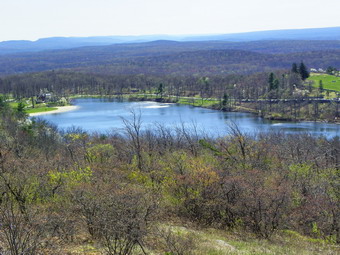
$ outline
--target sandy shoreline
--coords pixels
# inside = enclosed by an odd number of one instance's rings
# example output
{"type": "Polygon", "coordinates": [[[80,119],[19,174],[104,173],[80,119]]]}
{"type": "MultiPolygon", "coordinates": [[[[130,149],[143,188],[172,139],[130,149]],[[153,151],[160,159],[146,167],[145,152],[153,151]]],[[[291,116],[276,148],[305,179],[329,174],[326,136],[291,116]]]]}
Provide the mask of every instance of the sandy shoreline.
{"type": "Polygon", "coordinates": [[[61,113],[75,110],[79,108],[79,106],[75,106],[71,105],[72,106],[65,106],[57,107],[56,106],[57,110],[42,112],[33,113],[29,114],[30,117],[43,115],[50,114],[61,113]]]}

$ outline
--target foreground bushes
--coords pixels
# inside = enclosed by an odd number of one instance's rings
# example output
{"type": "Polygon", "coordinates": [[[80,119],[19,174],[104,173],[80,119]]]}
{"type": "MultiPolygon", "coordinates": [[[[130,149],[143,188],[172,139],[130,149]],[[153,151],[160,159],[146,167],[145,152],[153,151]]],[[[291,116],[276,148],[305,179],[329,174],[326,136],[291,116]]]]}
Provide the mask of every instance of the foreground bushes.
{"type": "Polygon", "coordinates": [[[116,133],[108,135],[89,135],[77,129],[63,135],[42,122],[25,123],[19,122],[13,113],[6,113],[0,122],[0,247],[5,254],[46,254],[63,253],[61,248],[82,238],[90,239],[105,248],[106,254],[131,254],[137,249],[143,251],[146,247],[144,241],[155,222],[177,218],[194,222],[200,225],[224,229],[240,228],[252,232],[262,238],[269,238],[276,230],[289,229],[318,238],[323,238],[331,242],[339,242],[339,194],[339,162],[340,140],[336,138],[330,140],[303,135],[270,134],[253,136],[244,135],[234,126],[226,137],[218,139],[200,137],[186,130],[168,130],[160,126],[158,132],[142,131],[139,119],[135,117],[131,122],[126,121],[126,134],[116,133]]]}

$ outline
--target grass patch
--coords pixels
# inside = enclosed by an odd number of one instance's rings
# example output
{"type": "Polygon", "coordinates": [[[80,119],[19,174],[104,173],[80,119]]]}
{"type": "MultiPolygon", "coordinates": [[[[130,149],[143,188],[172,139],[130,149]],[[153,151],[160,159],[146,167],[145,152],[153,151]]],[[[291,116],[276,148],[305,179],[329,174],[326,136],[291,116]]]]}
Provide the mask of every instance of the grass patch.
{"type": "Polygon", "coordinates": [[[196,106],[205,107],[211,107],[217,104],[219,104],[219,100],[217,99],[203,99],[203,100],[200,98],[179,98],[178,102],[176,103],[183,104],[196,106]]]}
{"type": "MultiPolygon", "coordinates": [[[[161,224],[158,229],[165,231],[170,228],[174,236],[177,237],[177,242],[172,242],[172,244],[177,244],[178,247],[187,251],[183,254],[202,255],[220,255],[224,254],[247,255],[260,255],[269,254],[284,255],[289,254],[296,255],[339,254],[340,250],[336,245],[327,244],[321,240],[315,241],[310,238],[303,236],[296,232],[292,231],[279,231],[269,240],[256,238],[251,234],[240,231],[232,232],[210,228],[200,228],[169,225],[161,224]],[[195,242],[191,244],[187,242],[180,242],[184,239],[191,239],[195,242]]],[[[158,254],[164,254],[164,240],[158,235],[151,236],[153,247],[149,247],[154,252],[158,254]]],[[[176,238],[171,239],[176,241],[176,238]]]]}
{"type": "MultiPolygon", "coordinates": [[[[296,232],[288,230],[284,231],[279,231],[269,240],[256,238],[251,234],[240,231],[231,232],[229,231],[210,228],[200,228],[161,223],[155,226],[156,228],[146,237],[144,249],[149,255],[172,254],[197,255],[224,255],[228,254],[237,255],[298,255],[331,255],[340,254],[339,246],[334,245],[330,245],[323,242],[316,242],[310,241],[310,238],[303,236],[296,232]],[[175,248],[177,252],[171,253],[169,248],[175,248]],[[169,236],[168,233],[172,233],[170,238],[164,239],[169,236]]],[[[78,255],[84,254],[97,255],[103,254],[105,250],[104,247],[95,241],[87,239],[77,244],[66,247],[63,254],[78,255]]],[[[131,255],[144,254],[138,246],[131,255]]]]}
{"type": "MultiPolygon", "coordinates": [[[[46,112],[57,110],[59,108],[53,107],[49,107],[44,104],[38,105],[37,104],[35,108],[33,108],[25,103],[25,112],[29,114],[33,113],[46,112]]],[[[9,106],[14,109],[17,109],[19,102],[15,102],[15,101],[13,102],[9,102],[9,106]]]]}
{"type": "Polygon", "coordinates": [[[17,108],[19,103],[17,102],[9,102],[9,106],[14,109],[15,108],[17,108]]]}
{"type": "Polygon", "coordinates": [[[40,107],[38,108],[34,108],[24,109],[27,111],[25,112],[29,114],[33,113],[46,112],[57,110],[59,108],[53,107],[40,107]]]}
{"type": "Polygon", "coordinates": [[[313,81],[313,86],[317,88],[319,88],[319,81],[321,80],[323,84],[323,88],[329,90],[339,91],[340,93],[340,77],[337,77],[333,75],[323,74],[318,74],[312,73],[308,80],[313,81]]]}

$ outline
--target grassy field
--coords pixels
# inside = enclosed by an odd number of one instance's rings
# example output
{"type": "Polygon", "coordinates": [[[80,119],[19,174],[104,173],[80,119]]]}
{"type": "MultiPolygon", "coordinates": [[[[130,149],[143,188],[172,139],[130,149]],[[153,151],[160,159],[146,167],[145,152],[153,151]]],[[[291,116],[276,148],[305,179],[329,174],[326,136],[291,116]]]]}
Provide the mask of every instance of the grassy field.
{"type": "Polygon", "coordinates": [[[196,106],[205,107],[212,107],[214,105],[219,103],[220,102],[216,99],[206,99],[202,100],[201,98],[194,98],[196,99],[188,98],[180,98],[178,102],[180,104],[184,104],[196,106]]]}
{"type": "Polygon", "coordinates": [[[338,91],[340,92],[340,77],[337,77],[333,75],[324,74],[320,74],[312,73],[308,80],[313,81],[313,86],[318,88],[319,86],[319,81],[322,80],[323,86],[324,89],[338,91]]]}
{"type": "MultiPolygon", "coordinates": [[[[57,110],[59,108],[53,107],[49,106],[51,107],[46,106],[46,104],[41,104],[35,105],[35,108],[32,108],[32,105],[25,102],[25,112],[29,114],[33,113],[46,112],[57,110]]],[[[17,109],[19,102],[17,101],[11,101],[13,102],[9,102],[10,107],[14,109],[17,109]]]]}
{"type": "MultiPolygon", "coordinates": [[[[31,108],[30,106],[26,106],[25,110],[27,114],[42,112],[46,112],[56,110],[59,108],[54,107],[40,106],[42,107],[31,108]]],[[[18,107],[19,102],[10,102],[9,104],[13,109],[18,107]]]]}
{"type": "Polygon", "coordinates": [[[46,112],[51,111],[59,109],[55,107],[40,107],[38,108],[29,108],[25,109],[27,114],[42,112],[46,112]]]}

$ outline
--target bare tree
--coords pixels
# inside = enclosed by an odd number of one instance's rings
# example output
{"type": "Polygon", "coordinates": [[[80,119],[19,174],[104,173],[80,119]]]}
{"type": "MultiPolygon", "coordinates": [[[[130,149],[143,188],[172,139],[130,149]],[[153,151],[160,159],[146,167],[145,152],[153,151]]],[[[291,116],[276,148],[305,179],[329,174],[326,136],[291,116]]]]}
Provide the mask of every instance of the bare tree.
{"type": "Polygon", "coordinates": [[[133,151],[137,157],[138,164],[138,168],[141,170],[146,170],[144,169],[143,168],[143,157],[142,152],[143,154],[142,139],[142,131],[141,129],[142,127],[141,112],[137,113],[132,109],[130,112],[132,117],[131,121],[125,118],[122,118],[125,128],[124,130],[126,134],[131,142],[131,146],[133,151]]]}

